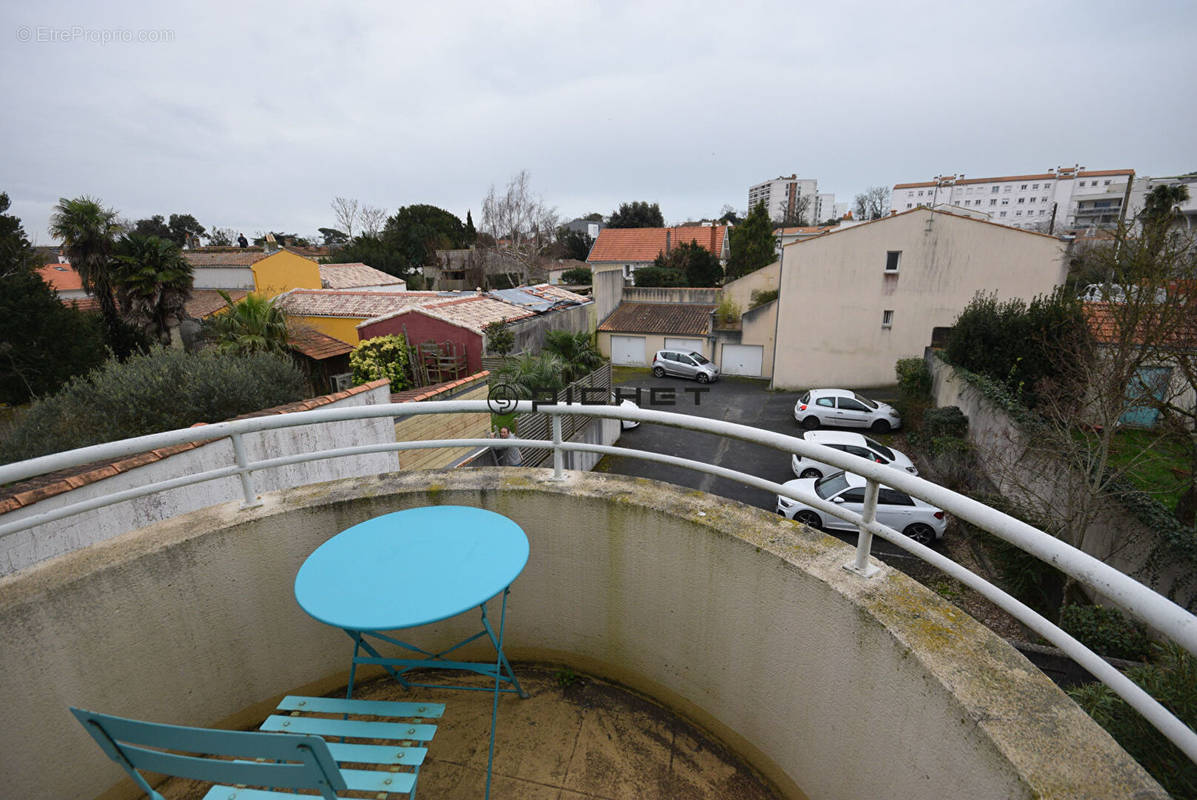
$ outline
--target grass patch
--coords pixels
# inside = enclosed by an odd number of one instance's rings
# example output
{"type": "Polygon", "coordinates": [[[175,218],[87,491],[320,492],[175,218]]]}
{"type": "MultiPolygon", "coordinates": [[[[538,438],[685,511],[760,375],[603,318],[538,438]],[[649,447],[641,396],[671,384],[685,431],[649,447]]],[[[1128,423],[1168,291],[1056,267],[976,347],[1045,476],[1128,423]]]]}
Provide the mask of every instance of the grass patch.
{"type": "Polygon", "coordinates": [[[1117,432],[1113,439],[1110,454],[1111,467],[1124,472],[1126,477],[1135,487],[1154,498],[1170,510],[1174,510],[1189,481],[1191,446],[1187,438],[1177,435],[1161,435],[1158,431],[1126,429],[1117,432]]]}

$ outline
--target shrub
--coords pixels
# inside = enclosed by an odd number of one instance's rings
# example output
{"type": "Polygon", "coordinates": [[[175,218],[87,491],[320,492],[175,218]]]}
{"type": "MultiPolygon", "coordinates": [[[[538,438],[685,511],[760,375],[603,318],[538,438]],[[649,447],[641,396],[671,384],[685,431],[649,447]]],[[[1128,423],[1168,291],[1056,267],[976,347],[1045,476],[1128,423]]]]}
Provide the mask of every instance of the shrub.
{"type": "Polygon", "coordinates": [[[749,305],[750,310],[766,304],[777,299],[780,292],[776,289],[771,290],[754,290],[751,294],[749,305]]]}
{"type": "Polygon", "coordinates": [[[512,332],[503,321],[497,320],[488,324],[484,329],[487,350],[494,354],[504,356],[511,352],[514,346],[514,336],[512,332]]]}
{"type": "Polygon", "coordinates": [[[677,270],[653,266],[647,266],[636,269],[634,275],[634,284],[639,287],[682,287],[688,285],[685,275],[677,270]]]}
{"type": "Polygon", "coordinates": [[[223,355],[210,350],[195,354],[158,347],[147,353],[132,356],[124,362],[110,360],[86,376],[74,378],[55,395],[35,403],[17,419],[0,449],[0,461],[9,462],[79,447],[186,427],[198,422],[215,422],[303,398],[305,378],[289,359],[269,354],[223,355]]]}
{"type": "Polygon", "coordinates": [[[933,442],[938,439],[947,438],[963,439],[967,436],[968,424],[968,418],[957,405],[944,407],[927,409],[924,413],[923,420],[923,435],[929,440],[933,442]]]}
{"type": "MultiPolygon", "coordinates": [[[[1173,798],[1197,798],[1197,765],[1124,701],[1103,684],[1094,683],[1068,690],[1072,698],[1160,783],[1173,798]]],[[[1177,645],[1170,643],[1156,648],[1155,663],[1127,670],[1126,675],[1191,728],[1197,728],[1197,659],[1177,645]]]]}
{"type": "Polygon", "coordinates": [[[1068,605],[1061,610],[1060,627],[1092,650],[1102,655],[1133,660],[1144,660],[1149,652],[1149,642],[1142,626],[1124,616],[1119,609],[1095,605],[1068,605]]]}
{"type": "Polygon", "coordinates": [[[930,398],[932,386],[932,376],[924,358],[907,358],[896,361],[896,369],[899,389],[904,400],[911,401],[922,401],[930,398]]]}
{"type": "Polygon", "coordinates": [[[573,268],[563,272],[561,276],[562,283],[578,285],[585,284],[590,285],[593,279],[592,272],[589,268],[573,268]]]}
{"type": "Polygon", "coordinates": [[[730,297],[724,296],[719,300],[715,313],[718,325],[727,326],[740,320],[741,313],[741,308],[730,297]]]}
{"type": "Polygon", "coordinates": [[[350,354],[350,363],[353,373],[353,382],[357,385],[384,378],[390,381],[392,391],[400,391],[409,387],[411,383],[409,376],[409,357],[407,344],[403,335],[387,335],[366,340],[357,346],[350,354]]]}

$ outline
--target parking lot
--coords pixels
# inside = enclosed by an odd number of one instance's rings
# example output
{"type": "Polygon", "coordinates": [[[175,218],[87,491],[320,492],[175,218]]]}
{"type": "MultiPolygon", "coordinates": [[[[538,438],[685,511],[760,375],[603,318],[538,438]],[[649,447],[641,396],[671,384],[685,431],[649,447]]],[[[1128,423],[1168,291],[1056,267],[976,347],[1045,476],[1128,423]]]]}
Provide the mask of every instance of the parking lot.
{"type": "MultiPolygon", "coordinates": [[[[619,369],[613,381],[625,394],[639,387],[641,408],[682,413],[746,425],[790,436],[800,430],[792,411],[800,392],[768,391],[767,382],[728,377],[707,385],[672,377],[657,378],[647,371],[619,369]],[[658,400],[663,389],[674,389],[675,405],[652,405],[650,391],[656,388],[658,400]]],[[[779,483],[793,479],[789,454],[756,444],[653,424],[645,424],[622,433],[619,446],[656,452],[718,465],[779,483]]],[[[612,473],[660,480],[722,496],[770,511],[775,511],[776,495],[735,481],[682,468],[633,458],[606,456],[595,469],[612,473]]],[[[904,562],[918,561],[885,541],[875,540],[873,551],[880,558],[905,568],[904,562]]],[[[893,400],[894,391],[863,389],[862,394],[880,400],[893,400]]],[[[854,546],[855,534],[831,533],[854,546]]],[[[883,442],[890,437],[878,436],[883,442]]]]}

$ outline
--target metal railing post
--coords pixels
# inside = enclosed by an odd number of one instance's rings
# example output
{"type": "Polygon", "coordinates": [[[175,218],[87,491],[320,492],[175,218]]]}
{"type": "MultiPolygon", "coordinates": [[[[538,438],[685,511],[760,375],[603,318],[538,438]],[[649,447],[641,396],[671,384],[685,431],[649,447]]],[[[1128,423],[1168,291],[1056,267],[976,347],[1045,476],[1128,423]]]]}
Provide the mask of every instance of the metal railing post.
{"type": "Polygon", "coordinates": [[[564,453],[560,446],[563,440],[562,435],[562,422],[560,414],[553,414],[552,419],[553,453],[553,461],[554,469],[553,480],[563,480],[564,476],[563,472],[564,466],[564,453]]]}
{"type": "Polygon", "coordinates": [[[236,461],[243,492],[243,499],[242,508],[249,508],[262,505],[261,499],[257,496],[252,475],[248,467],[248,460],[244,446],[243,437],[240,433],[232,433],[231,437],[236,461]]]}
{"type": "Polygon", "coordinates": [[[879,491],[879,485],[876,480],[868,479],[866,485],[864,503],[858,528],[858,540],[853,563],[844,565],[846,569],[863,577],[868,578],[880,571],[877,567],[870,565],[868,561],[870,554],[873,535],[866,526],[874,522],[879,491]]]}

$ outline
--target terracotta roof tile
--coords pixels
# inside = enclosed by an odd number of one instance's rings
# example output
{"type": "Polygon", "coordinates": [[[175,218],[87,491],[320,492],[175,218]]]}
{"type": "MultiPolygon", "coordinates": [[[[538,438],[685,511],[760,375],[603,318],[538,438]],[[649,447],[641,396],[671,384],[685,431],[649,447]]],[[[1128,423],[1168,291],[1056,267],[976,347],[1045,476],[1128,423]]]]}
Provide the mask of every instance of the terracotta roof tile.
{"type": "Polygon", "coordinates": [[[323,264],[319,266],[321,279],[325,289],[350,289],[358,287],[392,285],[406,285],[406,281],[360,262],[337,264],[323,264]]]}
{"type": "Polygon", "coordinates": [[[194,267],[243,267],[250,266],[274,253],[268,254],[260,250],[239,250],[208,252],[200,250],[189,250],[183,251],[184,258],[194,267]]]}
{"type": "Polygon", "coordinates": [[[83,289],[81,276],[70,264],[52,263],[39,267],[37,271],[44,281],[58,292],[83,289]]]}
{"type": "MultiPolygon", "coordinates": [[[[202,319],[225,307],[225,302],[218,291],[205,289],[193,289],[189,298],[185,304],[185,310],[188,316],[194,319],[202,319]]],[[[242,290],[234,290],[227,292],[235,304],[248,295],[248,291],[242,290]]]]}
{"type": "Polygon", "coordinates": [[[377,292],[342,290],[295,289],[281,295],[275,300],[287,314],[294,316],[316,316],[369,319],[394,313],[408,307],[429,304],[456,296],[435,292],[377,292]]]}
{"type": "Polygon", "coordinates": [[[648,303],[638,303],[624,302],[599,326],[598,331],[616,332],[703,335],[709,334],[711,325],[710,315],[716,305],[648,303]]]}
{"type": "Polygon", "coordinates": [[[691,226],[672,228],[605,228],[600,231],[587,259],[589,263],[602,262],[640,262],[651,261],[666,249],[667,233],[671,248],[694,240],[718,257],[722,256],[724,238],[727,232],[727,226],[691,226]]]}
{"type": "Polygon", "coordinates": [[[289,327],[288,336],[288,343],[291,348],[312,359],[320,360],[350,353],[354,349],[352,345],[325,334],[307,325],[294,325],[289,327]]]}

